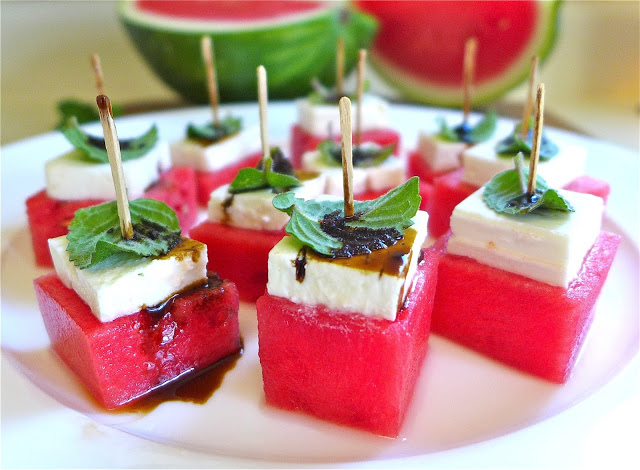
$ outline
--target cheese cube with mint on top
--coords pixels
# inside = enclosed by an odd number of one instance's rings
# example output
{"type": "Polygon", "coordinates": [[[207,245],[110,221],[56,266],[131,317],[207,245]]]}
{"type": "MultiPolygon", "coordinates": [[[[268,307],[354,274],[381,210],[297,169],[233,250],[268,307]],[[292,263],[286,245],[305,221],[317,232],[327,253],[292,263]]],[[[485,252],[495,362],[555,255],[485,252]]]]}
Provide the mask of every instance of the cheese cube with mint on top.
{"type": "Polygon", "coordinates": [[[433,331],[514,368],[556,383],[565,383],[569,377],[594,315],[595,305],[616,252],[621,237],[601,230],[603,200],[593,195],[549,189],[542,178],[538,177],[534,196],[522,189],[517,170],[509,170],[496,176],[484,187],[473,193],[456,207],[451,218],[451,234],[448,239],[447,252],[440,264],[433,316],[433,331]]]}
{"type": "MultiPolygon", "coordinates": [[[[53,266],[47,242],[48,239],[64,235],[68,232],[68,226],[76,210],[114,199],[115,195],[104,140],[86,133],[79,127],[75,118],[71,118],[59,129],[73,146],[73,150],[47,162],[45,168],[46,188],[27,199],[26,206],[33,247],[37,264],[41,266],[53,266]]],[[[165,202],[176,211],[181,225],[186,231],[194,224],[197,214],[197,206],[195,188],[195,174],[192,168],[170,167],[170,158],[168,144],[158,140],[158,129],[154,126],[141,137],[120,141],[125,180],[130,194],[134,198],[143,196],[165,202]]]]}
{"type": "Polygon", "coordinates": [[[237,284],[242,300],[253,302],[263,293],[267,282],[267,265],[268,253],[285,234],[283,229],[289,219],[288,215],[275,209],[271,203],[276,194],[291,189],[299,198],[313,198],[323,193],[325,186],[325,177],[319,173],[305,172],[294,172],[293,167],[278,148],[273,148],[266,162],[261,161],[256,168],[242,169],[231,184],[222,186],[211,193],[208,208],[208,220],[194,227],[190,233],[192,237],[206,244],[210,255],[208,268],[217,272],[223,277],[231,279],[237,284]]]}
{"type": "Polygon", "coordinates": [[[321,419],[395,438],[400,431],[426,351],[439,255],[438,249],[420,250],[426,235],[427,214],[419,211],[418,179],[413,178],[375,201],[355,202],[354,216],[345,218],[341,200],[327,199],[304,201],[289,193],[276,196],[274,205],[292,216],[285,230],[290,234],[277,244],[269,255],[269,279],[266,293],[257,302],[259,352],[266,402],[278,408],[306,413],[321,419]]]}

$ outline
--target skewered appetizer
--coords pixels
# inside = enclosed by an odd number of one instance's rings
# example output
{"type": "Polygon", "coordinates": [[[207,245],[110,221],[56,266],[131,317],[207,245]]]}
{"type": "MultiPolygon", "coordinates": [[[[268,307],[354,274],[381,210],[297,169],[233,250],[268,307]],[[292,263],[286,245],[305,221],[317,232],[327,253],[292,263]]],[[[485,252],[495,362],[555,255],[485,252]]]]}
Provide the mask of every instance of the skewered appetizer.
{"type": "MultiPolygon", "coordinates": [[[[418,179],[413,178],[374,201],[354,202],[350,188],[350,163],[345,162],[345,201],[324,198],[307,202],[290,193],[279,194],[273,201],[274,206],[292,216],[286,227],[287,234],[269,253],[269,278],[266,292],[257,302],[259,357],[261,362],[266,403],[280,408],[304,412],[319,418],[390,437],[398,436],[426,351],[439,252],[435,249],[420,250],[426,235],[427,214],[419,211],[418,179]]],[[[343,125],[343,142],[346,156],[350,154],[350,122],[343,125]]],[[[342,98],[341,114],[348,114],[348,98],[342,98]]]]}
{"type": "Polygon", "coordinates": [[[69,234],[48,241],[56,272],[37,278],[34,282],[37,300],[54,350],[73,371],[101,405],[111,409],[133,401],[185,374],[201,370],[241,350],[238,320],[238,295],[234,284],[206,272],[207,248],[201,243],[182,237],[176,214],[164,203],[149,199],[128,200],[119,150],[108,99],[101,94],[98,99],[116,190],[116,201],[78,210],[70,226],[69,234]]]}
{"type": "MultiPolygon", "coordinates": [[[[26,206],[36,263],[41,266],[51,267],[53,263],[46,240],[67,234],[69,224],[76,210],[114,199],[115,195],[104,139],[86,134],[72,117],[60,130],[70,143],[74,146],[73,150],[47,162],[45,168],[46,188],[27,199],[26,206]]],[[[157,130],[154,126],[141,136],[121,142],[123,164],[127,186],[132,197],[145,197],[163,201],[174,209],[183,228],[187,229],[193,225],[197,216],[197,208],[193,169],[182,167],[170,167],[168,144],[158,140],[157,130]]]]}

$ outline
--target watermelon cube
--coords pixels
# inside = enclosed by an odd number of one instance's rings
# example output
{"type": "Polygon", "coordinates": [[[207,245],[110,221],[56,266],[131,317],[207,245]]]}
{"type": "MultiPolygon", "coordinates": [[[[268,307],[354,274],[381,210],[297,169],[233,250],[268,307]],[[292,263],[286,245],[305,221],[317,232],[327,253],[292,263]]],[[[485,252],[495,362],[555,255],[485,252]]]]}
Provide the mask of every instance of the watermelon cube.
{"type": "MultiPolygon", "coordinates": [[[[53,238],[64,235],[68,232],[68,226],[73,218],[76,210],[105,202],[104,200],[90,199],[71,201],[64,201],[53,199],[46,194],[46,190],[42,190],[26,200],[28,222],[37,265],[45,267],[53,267],[47,240],[53,238]]],[[[195,188],[195,173],[192,168],[182,167],[174,167],[163,173],[157,183],[148,188],[143,197],[155,199],[165,202],[176,211],[180,224],[185,232],[192,226],[197,217],[197,206],[195,188]]]]}
{"type": "Polygon", "coordinates": [[[266,403],[286,410],[299,411],[326,420],[389,437],[396,437],[399,433],[426,353],[440,252],[431,248],[423,251],[413,287],[394,321],[351,314],[321,306],[309,306],[295,303],[287,299],[266,294],[257,300],[259,356],[261,362],[266,403]]]}
{"type": "MultiPolygon", "coordinates": [[[[295,168],[300,168],[302,156],[307,151],[315,150],[320,142],[326,139],[326,136],[319,136],[310,134],[298,125],[294,125],[291,130],[291,162],[295,168]]],[[[399,133],[392,129],[386,128],[366,131],[362,133],[362,142],[374,142],[382,146],[396,144],[394,155],[399,155],[400,149],[401,138],[399,133]]],[[[340,136],[336,135],[334,141],[339,142],[340,136]]]]}
{"type": "Polygon", "coordinates": [[[448,254],[441,259],[438,272],[438,284],[434,303],[432,328],[434,332],[514,368],[556,383],[564,383],[568,379],[591,322],[595,304],[614,258],[621,236],[602,231],[585,259],[576,279],[566,288],[551,285],[482,264],[470,258],[448,254]]]}
{"type": "Polygon", "coordinates": [[[157,312],[146,310],[103,323],[94,316],[86,303],[71,289],[65,287],[54,272],[37,278],[34,282],[37,300],[54,350],[101,405],[108,409],[116,408],[139,398],[184,374],[201,370],[228,356],[235,354],[241,349],[238,319],[238,293],[233,283],[210,276],[208,286],[193,289],[180,295],[157,312]]]}
{"type": "MultiPolygon", "coordinates": [[[[429,210],[429,234],[434,237],[439,237],[443,235],[449,230],[451,213],[456,206],[479,188],[463,181],[462,177],[464,169],[462,168],[435,178],[433,192],[429,210]]],[[[606,204],[610,188],[608,183],[602,180],[583,175],[564,186],[564,189],[587,194],[591,194],[602,198],[606,204]]]]}
{"type": "Polygon", "coordinates": [[[197,201],[201,206],[207,206],[211,192],[221,186],[232,182],[240,169],[248,167],[255,167],[262,157],[262,153],[258,152],[250,155],[238,162],[215,171],[196,171],[195,181],[196,180],[197,201]]]}
{"type": "Polygon", "coordinates": [[[208,259],[207,269],[217,272],[222,277],[231,280],[236,283],[240,297],[244,301],[253,302],[264,293],[268,278],[268,255],[271,250],[285,235],[283,230],[275,231],[264,231],[241,228],[205,221],[190,230],[190,237],[207,245],[208,259]]]}
{"type": "Polygon", "coordinates": [[[435,178],[451,172],[452,170],[441,171],[439,172],[434,171],[431,167],[422,157],[418,150],[414,150],[408,154],[407,171],[409,177],[418,176],[420,180],[429,183],[433,183],[435,178]]]}

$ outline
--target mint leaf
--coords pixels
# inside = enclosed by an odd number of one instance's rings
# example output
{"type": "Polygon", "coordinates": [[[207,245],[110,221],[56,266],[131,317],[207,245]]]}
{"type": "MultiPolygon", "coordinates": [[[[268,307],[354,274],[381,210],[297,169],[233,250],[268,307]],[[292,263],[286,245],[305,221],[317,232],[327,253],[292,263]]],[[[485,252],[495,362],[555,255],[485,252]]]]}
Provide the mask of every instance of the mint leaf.
{"type": "Polygon", "coordinates": [[[494,110],[490,110],[485,115],[482,120],[478,122],[474,127],[465,122],[453,128],[449,127],[444,118],[438,118],[438,121],[440,129],[437,135],[440,139],[450,142],[462,142],[470,144],[475,144],[489,139],[495,130],[497,122],[497,116],[494,110]]]}
{"type": "MultiPolygon", "coordinates": [[[[530,129],[526,139],[522,139],[521,132],[521,125],[517,125],[512,134],[497,144],[496,151],[500,156],[511,157],[519,152],[523,152],[529,159],[532,150],[533,140],[533,133],[530,129]]],[[[539,159],[545,161],[555,157],[559,151],[559,147],[543,134],[541,140],[539,159]]]]}
{"type": "Polygon", "coordinates": [[[256,168],[245,168],[240,170],[232,182],[229,187],[229,193],[234,194],[271,188],[275,191],[287,190],[293,187],[300,186],[300,182],[293,174],[293,168],[290,163],[282,154],[279,148],[276,147],[271,150],[271,156],[259,162],[256,168]]]}
{"type": "MultiPolygon", "coordinates": [[[[79,100],[70,98],[59,101],[56,107],[60,115],[60,120],[55,129],[60,129],[71,117],[75,116],[79,124],[100,120],[99,115],[95,102],[83,102],[79,100]]],[[[121,106],[113,104],[112,107],[113,115],[116,117],[124,114],[121,106]]]]}
{"type": "Polygon", "coordinates": [[[305,200],[297,197],[291,192],[278,195],[273,200],[274,207],[290,215],[291,219],[285,227],[285,231],[319,254],[332,257],[349,257],[354,255],[367,253],[393,245],[403,236],[402,231],[413,224],[412,218],[416,213],[420,204],[418,178],[414,177],[403,184],[374,200],[368,201],[356,201],[354,205],[354,217],[344,218],[344,202],[339,200],[323,201],[305,200]]]}
{"type": "MultiPolygon", "coordinates": [[[[352,156],[353,166],[359,168],[377,167],[390,157],[395,149],[395,144],[391,144],[383,147],[373,144],[368,145],[364,144],[353,149],[352,156]]],[[[342,152],[341,145],[333,140],[328,139],[319,143],[317,148],[320,153],[323,162],[330,166],[338,167],[342,165],[342,152]]]]}
{"type": "Polygon", "coordinates": [[[145,257],[160,256],[167,253],[181,242],[181,230],[175,212],[164,203],[156,200],[148,199],[138,199],[129,202],[134,234],[133,238],[129,240],[122,239],[116,202],[112,201],[76,211],[75,216],[69,227],[68,244],[69,259],[80,269],[92,267],[107,268],[122,260],[140,259],[145,257]]]}
{"type": "MultiPolygon", "coordinates": [[[[338,96],[336,89],[326,87],[315,77],[311,82],[312,90],[307,97],[311,105],[337,104],[343,96],[348,96],[352,101],[356,101],[357,97],[355,92],[351,95],[345,94],[338,96]]],[[[363,82],[363,93],[366,93],[370,88],[370,81],[366,78],[363,82]]]]}
{"type": "MultiPolygon", "coordinates": [[[[99,137],[95,137],[85,133],[78,125],[78,121],[75,117],[71,117],[60,129],[69,142],[76,148],[82,151],[84,155],[88,160],[99,163],[108,163],[108,155],[105,146],[104,138],[99,137]]],[[[158,133],[157,128],[154,124],[145,134],[140,137],[133,139],[124,139],[120,140],[120,146],[122,161],[132,160],[141,157],[150,151],[155,145],[158,139],[158,133]]]]}
{"type": "MultiPolygon", "coordinates": [[[[527,193],[523,193],[520,177],[518,171],[514,169],[500,173],[484,186],[483,200],[493,210],[499,213],[514,214],[521,214],[528,213],[538,210],[543,210],[567,212],[573,212],[574,210],[570,203],[565,199],[554,189],[549,189],[544,179],[537,175],[535,195],[531,196],[527,193]]],[[[529,169],[522,169],[523,177],[528,180],[529,169]]]]}
{"type": "Polygon", "coordinates": [[[201,126],[189,124],[187,128],[187,138],[197,140],[205,145],[209,145],[231,135],[238,133],[242,127],[242,122],[241,118],[235,118],[228,116],[217,125],[216,125],[211,122],[201,126]]]}

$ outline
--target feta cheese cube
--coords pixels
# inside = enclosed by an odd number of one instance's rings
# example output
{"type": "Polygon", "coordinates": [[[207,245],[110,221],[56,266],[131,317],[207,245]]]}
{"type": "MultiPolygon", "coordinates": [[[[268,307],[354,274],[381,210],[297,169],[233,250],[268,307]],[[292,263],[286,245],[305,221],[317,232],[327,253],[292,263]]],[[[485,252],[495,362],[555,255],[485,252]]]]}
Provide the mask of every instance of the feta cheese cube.
{"type": "MultiPolygon", "coordinates": [[[[45,166],[46,190],[49,197],[59,200],[76,200],[89,199],[112,200],[116,197],[112,174],[109,163],[98,163],[87,160],[82,151],[75,149],[70,152],[47,162],[45,166]]],[[[148,187],[158,181],[160,172],[168,167],[169,153],[168,143],[159,142],[152,150],[139,158],[123,161],[123,168],[129,197],[133,199],[141,196],[148,187]]]]}
{"type": "Polygon", "coordinates": [[[95,316],[102,322],[108,322],[120,317],[135,313],[144,308],[158,305],[175,294],[189,288],[206,284],[207,246],[194,240],[184,238],[182,243],[165,256],[125,262],[109,269],[99,269],[92,267],[84,269],[77,268],[70,260],[66,250],[68,243],[66,236],[49,239],[49,246],[56,273],[65,286],[73,289],[88,305],[95,316]]]}
{"type": "MultiPolygon", "coordinates": [[[[353,192],[357,195],[369,191],[383,191],[393,188],[406,181],[406,168],[405,155],[399,157],[389,156],[381,165],[369,167],[353,167],[353,192]]],[[[339,196],[343,196],[343,178],[341,166],[333,166],[325,161],[318,150],[303,153],[302,160],[302,168],[305,170],[322,172],[326,177],[325,194],[339,196]]]]}
{"type": "MultiPolygon", "coordinates": [[[[463,152],[462,159],[464,169],[462,179],[463,181],[476,186],[482,186],[492,179],[498,173],[514,168],[513,158],[500,156],[495,151],[496,141],[490,141],[473,146],[463,152]]],[[[549,186],[555,188],[560,188],[585,173],[586,148],[578,145],[568,144],[563,143],[560,147],[559,153],[549,160],[540,160],[538,166],[538,174],[545,179],[549,186]]],[[[528,155],[525,155],[525,167],[529,164],[528,155]]]]}
{"type": "Polygon", "coordinates": [[[432,134],[420,132],[418,142],[418,150],[419,154],[425,163],[427,163],[433,172],[438,173],[455,170],[461,166],[461,158],[462,152],[469,146],[463,142],[450,142],[443,140],[432,134]]]}
{"type": "MultiPolygon", "coordinates": [[[[237,163],[247,157],[252,145],[259,142],[259,129],[256,125],[221,140],[210,145],[204,146],[194,140],[186,138],[182,140],[171,144],[171,157],[172,161],[175,166],[187,166],[195,168],[198,171],[206,172],[219,170],[233,164],[237,163]]],[[[258,148],[258,144],[254,147],[258,148]]]]}
{"type": "Polygon", "coordinates": [[[452,235],[449,240],[447,251],[453,254],[470,257],[481,263],[552,285],[566,287],[576,276],[588,251],[595,241],[600,231],[603,211],[603,202],[601,198],[592,195],[559,190],[560,194],[570,202],[576,211],[571,213],[551,212],[512,215],[495,212],[487,206],[482,197],[485,188],[481,188],[455,207],[451,219],[452,235]]]}
{"type": "MultiPolygon", "coordinates": [[[[298,123],[306,132],[315,136],[325,137],[329,137],[329,130],[337,136],[340,131],[340,127],[339,108],[337,104],[312,104],[307,98],[296,100],[298,116],[298,123]]],[[[384,100],[376,96],[364,94],[363,98],[362,107],[362,119],[361,128],[363,132],[375,129],[383,128],[388,126],[388,103],[384,100]]],[[[353,125],[355,126],[355,109],[353,125]]]]}
{"type": "MultiPolygon", "coordinates": [[[[268,230],[273,231],[280,230],[285,226],[289,219],[287,214],[276,209],[272,203],[275,193],[270,189],[238,193],[233,195],[228,192],[229,185],[224,185],[213,191],[208,204],[208,217],[211,222],[226,224],[242,228],[257,230],[268,230]]],[[[325,186],[325,177],[321,174],[315,174],[307,178],[300,177],[302,185],[292,190],[298,198],[312,199],[323,193],[325,186]]]]}
{"type": "Polygon", "coordinates": [[[307,305],[321,305],[347,312],[394,321],[399,310],[412,286],[422,245],[427,235],[427,225],[428,215],[420,210],[413,219],[415,224],[405,232],[405,238],[386,250],[379,250],[369,255],[362,255],[344,259],[329,259],[318,256],[310,250],[302,250],[302,244],[292,237],[285,237],[270,251],[268,265],[268,280],[267,289],[269,294],[289,299],[294,302],[307,305]],[[304,270],[305,274],[302,282],[296,279],[296,260],[305,259],[304,270]],[[389,263],[390,258],[395,262],[389,263]]]}

